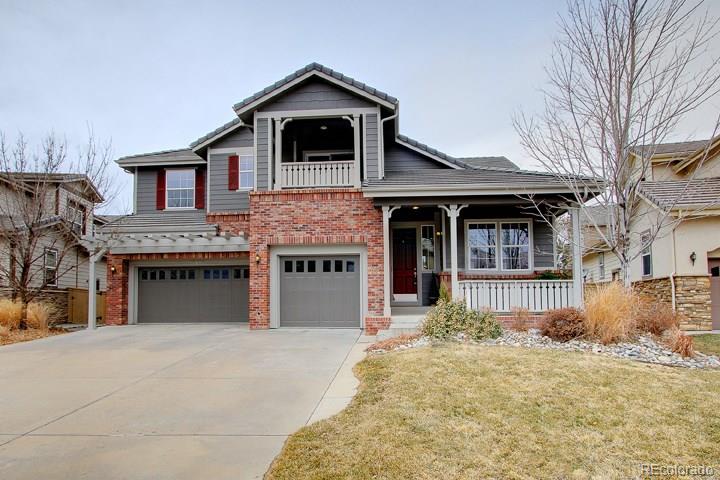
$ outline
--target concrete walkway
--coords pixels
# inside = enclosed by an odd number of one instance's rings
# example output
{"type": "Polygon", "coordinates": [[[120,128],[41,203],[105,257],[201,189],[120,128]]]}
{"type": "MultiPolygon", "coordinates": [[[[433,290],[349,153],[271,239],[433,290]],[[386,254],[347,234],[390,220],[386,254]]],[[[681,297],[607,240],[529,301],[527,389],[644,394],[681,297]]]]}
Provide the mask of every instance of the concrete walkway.
{"type": "Polygon", "coordinates": [[[162,325],[153,326],[106,327],[94,332],[83,331],[0,348],[0,476],[3,480],[33,478],[104,479],[132,479],[261,478],[289,434],[326,412],[331,398],[348,397],[346,372],[352,359],[360,356],[356,343],[360,332],[356,330],[277,330],[250,332],[244,326],[216,325],[162,325]]]}

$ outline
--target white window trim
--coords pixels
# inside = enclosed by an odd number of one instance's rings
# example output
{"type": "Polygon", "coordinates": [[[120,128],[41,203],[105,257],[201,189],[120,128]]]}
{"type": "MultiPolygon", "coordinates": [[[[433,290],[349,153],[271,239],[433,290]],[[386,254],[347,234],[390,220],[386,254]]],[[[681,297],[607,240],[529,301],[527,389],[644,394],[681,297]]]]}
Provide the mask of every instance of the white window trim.
{"type": "Polygon", "coordinates": [[[420,224],[420,248],[421,256],[420,261],[423,272],[435,272],[437,265],[437,241],[436,228],[434,224],[420,224]],[[432,229],[433,249],[433,263],[434,261],[433,269],[425,269],[422,259],[423,248],[422,243],[423,236],[422,232],[424,227],[429,227],[432,229]]]}
{"type": "MultiPolygon", "coordinates": [[[[165,169],[165,210],[191,210],[195,209],[196,176],[196,172],[195,168],[176,168],[172,169],[165,169]],[[168,172],[182,172],[187,171],[192,172],[193,184],[193,188],[192,186],[193,193],[191,197],[192,201],[192,206],[184,207],[169,207],[169,192],[171,189],[168,186],[168,172]]],[[[186,188],[174,188],[171,190],[187,190],[186,188]]]]}
{"type": "MultiPolygon", "coordinates": [[[[641,262],[641,274],[643,278],[649,278],[653,276],[653,266],[652,245],[652,241],[644,248],[642,248],[640,256],[641,262]],[[650,271],[646,274],[644,271],[644,256],[648,256],[650,260],[650,271]]],[[[649,229],[648,231],[641,232],[641,247],[645,242],[645,238],[651,236],[649,229]]]]}
{"type": "Polygon", "coordinates": [[[249,149],[250,150],[245,151],[245,150],[237,152],[238,160],[238,187],[237,191],[247,191],[247,192],[255,190],[257,182],[257,159],[253,151],[249,149]],[[241,184],[242,172],[249,172],[249,170],[242,170],[240,158],[244,156],[251,156],[253,160],[252,162],[253,182],[253,187],[242,187],[241,184]]]}
{"type": "Polygon", "coordinates": [[[467,271],[525,273],[534,271],[534,244],[533,221],[525,218],[515,219],[510,218],[508,219],[505,218],[501,219],[467,219],[464,223],[465,263],[465,268],[467,271]],[[503,261],[502,250],[501,225],[504,223],[524,223],[528,225],[528,269],[502,269],[503,261]],[[494,224],[496,231],[496,236],[497,242],[495,246],[496,250],[496,268],[470,268],[471,262],[469,236],[469,224],[494,224]]]}
{"type": "Polygon", "coordinates": [[[58,250],[54,248],[45,248],[43,258],[43,283],[47,286],[58,286],[58,273],[57,275],[58,267],[58,250]],[[47,256],[51,251],[55,256],[55,267],[48,267],[47,262],[47,256]],[[47,273],[48,268],[54,271],[54,283],[46,283],[47,273]]]}

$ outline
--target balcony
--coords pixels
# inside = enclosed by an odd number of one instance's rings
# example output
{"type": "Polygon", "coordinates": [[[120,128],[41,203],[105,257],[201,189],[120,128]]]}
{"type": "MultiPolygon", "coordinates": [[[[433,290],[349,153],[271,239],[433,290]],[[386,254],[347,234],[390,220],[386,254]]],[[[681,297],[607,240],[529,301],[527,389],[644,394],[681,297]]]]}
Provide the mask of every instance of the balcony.
{"type": "Polygon", "coordinates": [[[355,161],[320,161],[313,162],[281,163],[280,184],[281,188],[338,187],[353,187],[356,182],[355,161]]]}

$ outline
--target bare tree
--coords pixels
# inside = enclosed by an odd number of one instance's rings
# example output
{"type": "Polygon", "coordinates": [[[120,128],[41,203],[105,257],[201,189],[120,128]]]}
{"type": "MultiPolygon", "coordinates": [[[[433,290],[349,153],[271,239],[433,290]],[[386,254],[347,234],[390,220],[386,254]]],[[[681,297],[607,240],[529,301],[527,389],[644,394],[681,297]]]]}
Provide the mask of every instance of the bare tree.
{"type": "Polygon", "coordinates": [[[77,266],[68,257],[80,248],[83,234],[92,234],[93,206],[106,198],[98,186],[113,197],[115,185],[108,168],[111,158],[110,144],[98,145],[91,132],[87,145],[80,149],[77,158],[68,159],[68,149],[65,141],[52,134],[46,136],[37,149],[31,149],[22,133],[10,144],[0,132],[0,259],[0,277],[15,299],[20,301],[23,307],[20,328],[27,329],[27,304],[41,296],[44,290],[57,284],[57,280],[77,266]]]}
{"type": "Polygon", "coordinates": [[[573,193],[571,200],[585,209],[589,191],[601,191],[591,205],[601,205],[604,216],[585,214],[583,218],[620,262],[624,283],[630,286],[630,264],[674,218],[654,211],[648,234],[634,239],[631,227],[644,213],[640,207],[642,182],[650,167],[650,161],[656,145],[667,141],[686,116],[717,95],[720,85],[720,62],[709,49],[718,32],[718,23],[703,10],[703,1],[671,0],[570,0],[567,15],[560,20],[560,32],[550,64],[546,69],[550,85],[544,90],[545,104],[542,114],[531,116],[522,113],[514,118],[514,125],[528,154],[567,185],[573,193]]]}

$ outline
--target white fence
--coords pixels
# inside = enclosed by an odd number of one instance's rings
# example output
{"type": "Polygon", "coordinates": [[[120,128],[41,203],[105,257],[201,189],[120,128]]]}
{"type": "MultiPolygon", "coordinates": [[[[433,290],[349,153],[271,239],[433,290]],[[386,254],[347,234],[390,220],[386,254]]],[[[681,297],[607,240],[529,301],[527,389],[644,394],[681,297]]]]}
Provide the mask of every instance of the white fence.
{"type": "Polygon", "coordinates": [[[497,312],[509,312],[516,308],[524,308],[532,312],[541,312],[553,309],[573,306],[573,280],[472,280],[459,282],[461,294],[471,309],[482,310],[488,309],[497,312]]]}
{"type": "Polygon", "coordinates": [[[353,186],[355,179],[355,165],[354,161],[325,161],[321,162],[303,162],[281,163],[281,186],[287,188],[324,187],[349,186],[353,186]]]}

